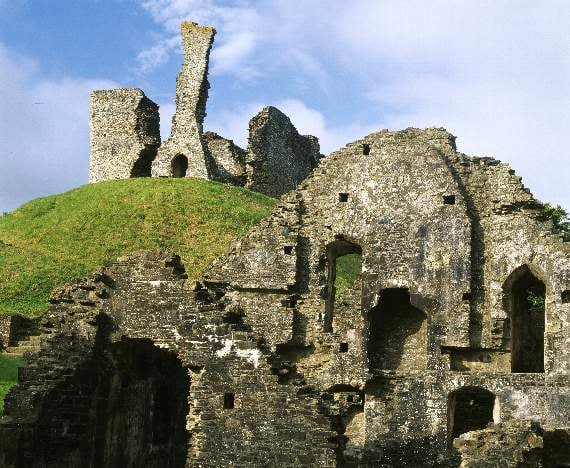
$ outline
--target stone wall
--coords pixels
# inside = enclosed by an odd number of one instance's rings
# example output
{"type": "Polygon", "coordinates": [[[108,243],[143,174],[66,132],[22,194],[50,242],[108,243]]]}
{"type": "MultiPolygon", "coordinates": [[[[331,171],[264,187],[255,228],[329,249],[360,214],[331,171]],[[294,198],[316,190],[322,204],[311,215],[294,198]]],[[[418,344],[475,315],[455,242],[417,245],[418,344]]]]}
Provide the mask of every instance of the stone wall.
{"type": "MultiPolygon", "coordinates": [[[[570,425],[570,380],[568,371],[570,246],[540,218],[540,207],[508,167],[493,160],[470,158],[456,151],[454,137],[441,128],[374,133],[328,156],[297,189],[285,194],[273,212],[213,263],[200,283],[188,283],[178,257],[153,252],[134,254],[93,277],[56,292],[43,323],[42,351],[32,359],[6,400],[5,416],[0,423],[0,465],[13,466],[106,466],[119,455],[107,437],[116,426],[126,455],[121,463],[159,466],[147,450],[157,427],[163,435],[156,444],[173,467],[184,463],[175,447],[186,446],[189,466],[309,466],[456,467],[471,449],[452,443],[454,436],[484,430],[484,425],[531,418],[544,428],[544,446],[561,447],[566,443],[564,428],[570,425]],[[521,306],[519,285],[543,283],[545,292],[542,368],[532,373],[513,368],[518,322],[513,320],[521,306]],[[361,271],[354,285],[341,295],[336,294],[336,261],[346,254],[361,254],[361,271]],[[162,365],[173,378],[173,394],[160,387],[162,365]],[[144,421],[149,430],[126,430],[128,420],[144,421]],[[187,434],[174,415],[185,413],[187,434]],[[127,398],[117,382],[124,382],[132,398],[127,398]],[[165,425],[156,414],[174,422],[165,425]],[[189,393],[186,408],[181,393],[189,393]]],[[[485,432],[480,444],[491,446],[496,435],[485,432]]],[[[555,463],[569,463],[562,451],[555,463]]],[[[516,445],[518,435],[504,439],[516,445]]]]}
{"type": "Polygon", "coordinates": [[[203,136],[206,148],[206,155],[212,168],[212,172],[211,176],[214,180],[239,186],[244,186],[246,182],[246,169],[245,165],[246,157],[246,152],[232,141],[222,137],[214,132],[206,132],[203,136]]]}
{"type": "Polygon", "coordinates": [[[271,196],[279,196],[293,189],[303,180],[307,177],[316,166],[321,156],[319,150],[318,140],[312,136],[303,136],[299,134],[287,116],[274,107],[266,107],[250,120],[249,127],[249,133],[247,163],[247,187],[252,190],[261,192],[271,196]]]}
{"type": "Polygon", "coordinates": [[[115,89],[102,91],[93,91],[90,96],[90,133],[91,153],[89,175],[89,182],[145,176],[151,176],[151,165],[160,144],[159,115],[158,106],[144,95],[140,89],[115,89]]]}
{"type": "Polygon", "coordinates": [[[172,176],[208,178],[212,169],[208,167],[203,136],[203,122],[206,115],[206,103],[208,95],[209,84],[207,79],[209,55],[216,32],[214,28],[201,26],[190,22],[184,22],[181,26],[184,60],[182,68],[177,78],[176,93],[176,110],[172,120],[171,134],[159,149],[157,156],[152,165],[152,176],[172,176]],[[174,158],[179,155],[186,158],[187,168],[184,174],[175,174],[173,166],[174,158]]]}
{"type": "Polygon", "coordinates": [[[484,468],[493,466],[508,468],[520,468],[561,467],[566,466],[570,457],[570,434],[569,430],[545,431],[537,423],[526,420],[514,420],[503,423],[492,425],[488,428],[467,433],[454,441],[454,445],[461,454],[461,461],[460,468],[484,468]]]}

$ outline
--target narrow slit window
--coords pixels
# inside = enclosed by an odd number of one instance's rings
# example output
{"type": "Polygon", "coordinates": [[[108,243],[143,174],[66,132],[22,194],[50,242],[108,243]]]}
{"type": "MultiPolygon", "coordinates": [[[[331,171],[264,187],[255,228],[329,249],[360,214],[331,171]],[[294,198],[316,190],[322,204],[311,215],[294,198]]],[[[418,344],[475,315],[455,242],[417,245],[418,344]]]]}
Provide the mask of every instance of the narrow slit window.
{"type": "Polygon", "coordinates": [[[232,409],[234,408],[235,398],[235,394],[231,392],[228,392],[224,393],[224,409],[232,409]]]}

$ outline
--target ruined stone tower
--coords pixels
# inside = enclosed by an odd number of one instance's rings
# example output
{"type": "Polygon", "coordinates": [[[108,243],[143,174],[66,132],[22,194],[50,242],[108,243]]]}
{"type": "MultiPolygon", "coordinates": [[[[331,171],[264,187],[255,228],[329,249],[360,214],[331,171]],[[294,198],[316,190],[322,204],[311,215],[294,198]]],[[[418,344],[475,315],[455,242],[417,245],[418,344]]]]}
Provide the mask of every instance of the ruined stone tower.
{"type": "Polygon", "coordinates": [[[206,157],[205,145],[203,139],[203,122],[206,115],[206,107],[209,85],[207,77],[209,56],[216,31],[211,27],[205,27],[189,22],[184,22],[181,26],[183,46],[184,64],[177,78],[176,91],[176,110],[172,120],[171,136],[161,146],[155,159],[152,164],[152,175],[157,176],[209,178],[209,163],[206,157]]]}
{"type": "Polygon", "coordinates": [[[90,119],[91,139],[90,182],[135,177],[188,177],[208,179],[241,186],[272,196],[279,196],[296,187],[316,166],[321,156],[317,137],[300,135],[287,116],[274,107],[266,107],[251,119],[249,126],[249,142],[247,151],[237,146],[234,142],[212,132],[203,133],[209,85],[208,74],[209,55],[216,31],[211,27],[201,26],[191,22],[184,22],[181,26],[184,61],[176,82],[176,109],[169,138],[160,145],[158,106],[145,96],[141,90],[125,89],[94,91],[91,95],[90,119]]]}
{"type": "Polygon", "coordinates": [[[89,177],[89,182],[95,182],[113,179],[123,179],[132,177],[151,176],[151,165],[160,144],[160,135],[158,106],[145,96],[141,89],[115,89],[92,92],[90,98],[90,133],[91,153],[89,177]]]}

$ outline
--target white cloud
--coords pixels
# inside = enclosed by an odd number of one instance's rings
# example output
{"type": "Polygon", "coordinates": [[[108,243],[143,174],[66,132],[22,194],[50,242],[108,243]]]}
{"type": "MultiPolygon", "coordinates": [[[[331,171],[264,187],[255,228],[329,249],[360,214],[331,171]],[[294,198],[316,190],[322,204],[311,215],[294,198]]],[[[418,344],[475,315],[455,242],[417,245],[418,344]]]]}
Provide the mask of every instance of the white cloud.
{"type": "Polygon", "coordinates": [[[55,80],[40,79],[40,67],[31,60],[14,55],[5,47],[0,45],[0,134],[0,211],[7,211],[32,198],[62,191],[87,182],[89,153],[88,130],[88,98],[90,90],[117,86],[114,82],[76,78],[62,78],[55,80]]]}
{"type": "Polygon", "coordinates": [[[178,49],[180,43],[179,34],[180,22],[185,21],[192,21],[201,24],[213,25],[219,34],[211,54],[212,73],[235,73],[243,78],[247,78],[258,75],[258,70],[246,61],[253,55],[260,40],[260,17],[253,7],[245,6],[221,6],[213,0],[144,0],[141,5],[163,29],[163,36],[158,45],[138,53],[139,72],[145,73],[153,70],[164,63],[172,52],[178,49]]]}

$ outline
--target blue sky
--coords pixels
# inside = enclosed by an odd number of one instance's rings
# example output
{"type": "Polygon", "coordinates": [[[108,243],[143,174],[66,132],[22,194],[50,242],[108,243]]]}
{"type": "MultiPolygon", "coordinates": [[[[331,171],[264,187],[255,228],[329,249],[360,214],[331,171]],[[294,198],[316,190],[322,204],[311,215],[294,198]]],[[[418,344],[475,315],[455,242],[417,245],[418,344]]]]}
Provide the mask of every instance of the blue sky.
{"type": "Polygon", "coordinates": [[[184,18],[215,26],[218,31],[211,57],[210,92],[205,126],[245,146],[248,120],[265,105],[275,105],[287,113],[301,132],[318,135],[325,153],[381,128],[443,126],[456,135],[459,149],[467,154],[492,156],[511,164],[537,198],[570,207],[570,191],[567,186],[569,164],[566,140],[570,132],[570,3],[565,0],[503,0],[468,2],[453,0],[302,0],[227,1],[207,0],[0,0],[0,211],[8,211],[33,198],[69,189],[86,183],[88,163],[88,93],[93,89],[116,87],[139,87],[161,107],[163,138],[167,135],[173,109],[175,80],[181,61],[178,25],[184,18]]]}

